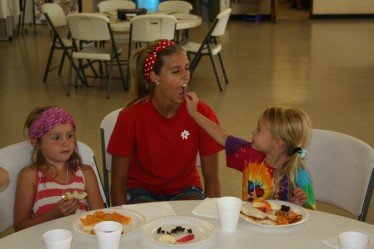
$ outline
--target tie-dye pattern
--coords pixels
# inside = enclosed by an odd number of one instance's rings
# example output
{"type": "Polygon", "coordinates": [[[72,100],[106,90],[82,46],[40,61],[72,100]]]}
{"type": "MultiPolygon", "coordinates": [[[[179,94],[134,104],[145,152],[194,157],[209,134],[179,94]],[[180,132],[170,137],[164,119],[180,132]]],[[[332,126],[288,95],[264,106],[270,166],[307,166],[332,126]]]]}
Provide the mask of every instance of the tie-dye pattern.
{"type": "MultiPolygon", "coordinates": [[[[229,136],[226,142],[226,158],[227,166],[238,170],[243,173],[242,192],[242,200],[251,202],[255,199],[269,199],[273,188],[273,177],[275,169],[265,163],[265,154],[252,149],[252,144],[242,139],[229,136]]],[[[307,171],[299,167],[298,172],[297,184],[308,196],[307,202],[304,206],[308,208],[315,209],[315,199],[312,185],[310,177],[307,171]]],[[[286,176],[282,179],[280,188],[274,199],[280,199],[278,200],[288,201],[288,180],[286,176]]]]}

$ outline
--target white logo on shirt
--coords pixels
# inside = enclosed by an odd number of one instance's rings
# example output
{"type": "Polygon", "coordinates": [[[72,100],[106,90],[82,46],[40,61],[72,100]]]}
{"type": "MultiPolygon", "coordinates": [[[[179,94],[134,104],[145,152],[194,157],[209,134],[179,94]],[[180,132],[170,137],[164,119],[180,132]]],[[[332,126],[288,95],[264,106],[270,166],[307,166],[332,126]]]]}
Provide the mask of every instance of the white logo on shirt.
{"type": "Polygon", "coordinates": [[[181,133],[182,140],[188,140],[188,136],[190,135],[189,131],[185,130],[181,133]]]}

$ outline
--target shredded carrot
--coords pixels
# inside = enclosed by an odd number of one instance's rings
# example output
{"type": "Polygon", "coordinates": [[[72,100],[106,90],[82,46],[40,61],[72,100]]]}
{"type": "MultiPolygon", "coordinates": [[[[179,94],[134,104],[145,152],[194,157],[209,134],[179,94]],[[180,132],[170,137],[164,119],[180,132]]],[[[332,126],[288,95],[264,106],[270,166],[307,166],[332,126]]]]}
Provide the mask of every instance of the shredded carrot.
{"type": "Polygon", "coordinates": [[[132,218],[130,217],[125,216],[116,212],[111,213],[107,213],[100,210],[98,211],[97,211],[92,214],[88,214],[87,213],[86,218],[81,218],[80,220],[84,226],[93,225],[103,221],[115,221],[125,225],[129,224],[132,220],[132,218]]]}

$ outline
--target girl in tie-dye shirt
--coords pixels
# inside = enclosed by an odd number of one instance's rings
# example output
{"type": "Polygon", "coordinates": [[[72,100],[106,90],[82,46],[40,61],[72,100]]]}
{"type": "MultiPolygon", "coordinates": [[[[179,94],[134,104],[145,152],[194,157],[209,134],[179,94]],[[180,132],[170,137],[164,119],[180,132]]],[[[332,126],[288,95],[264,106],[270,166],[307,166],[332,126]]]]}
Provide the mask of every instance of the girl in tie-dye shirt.
{"type": "Polygon", "coordinates": [[[255,199],[277,199],[291,202],[311,209],[315,209],[315,198],[310,175],[303,165],[302,160],[306,152],[304,148],[308,142],[310,131],[310,122],[306,113],[298,109],[283,107],[275,107],[267,108],[259,118],[257,127],[252,132],[253,137],[252,142],[248,142],[242,139],[230,136],[226,130],[218,125],[210,121],[196,111],[196,107],[198,99],[195,93],[191,92],[187,94],[187,108],[192,118],[218,143],[226,147],[226,158],[228,166],[243,172],[243,177],[242,200],[251,202],[255,199]]]}

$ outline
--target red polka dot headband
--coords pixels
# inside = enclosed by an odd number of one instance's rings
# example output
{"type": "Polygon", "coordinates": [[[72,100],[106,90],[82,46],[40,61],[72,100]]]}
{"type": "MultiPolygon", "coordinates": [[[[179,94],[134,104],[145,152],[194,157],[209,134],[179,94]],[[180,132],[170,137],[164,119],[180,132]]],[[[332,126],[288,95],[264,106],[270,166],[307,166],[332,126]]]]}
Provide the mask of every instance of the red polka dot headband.
{"type": "Polygon", "coordinates": [[[146,79],[150,80],[150,74],[153,69],[156,58],[159,52],[160,52],[165,48],[171,45],[175,44],[175,42],[171,40],[161,40],[153,47],[154,52],[149,55],[146,59],[145,62],[144,71],[144,75],[146,79]]]}

